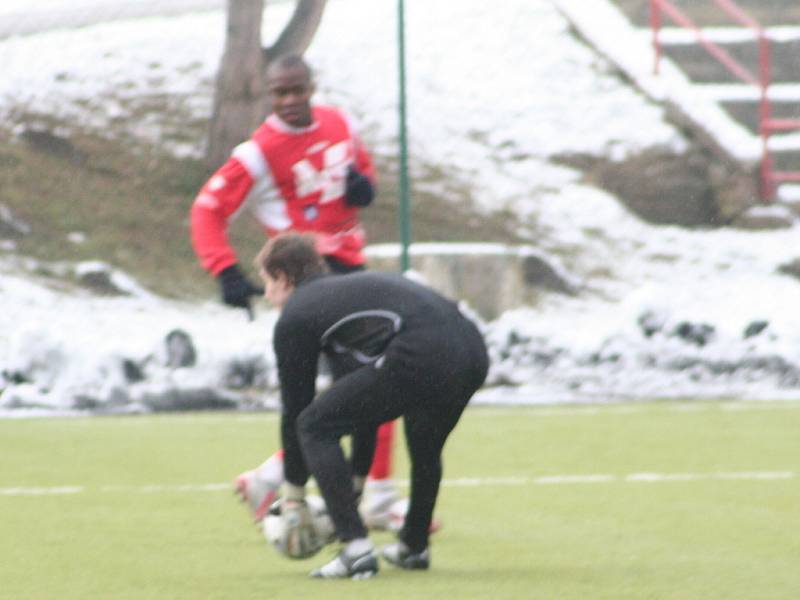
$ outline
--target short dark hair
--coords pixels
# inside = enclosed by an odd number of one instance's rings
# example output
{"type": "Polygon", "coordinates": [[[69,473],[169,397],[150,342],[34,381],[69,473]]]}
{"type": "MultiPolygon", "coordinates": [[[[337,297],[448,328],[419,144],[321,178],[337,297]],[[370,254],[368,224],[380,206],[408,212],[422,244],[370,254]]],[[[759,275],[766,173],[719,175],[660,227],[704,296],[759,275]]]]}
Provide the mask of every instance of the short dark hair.
{"type": "Polygon", "coordinates": [[[269,62],[267,69],[267,74],[275,70],[285,70],[295,68],[299,68],[305,71],[305,73],[309,81],[313,81],[313,73],[311,68],[301,54],[284,54],[278,56],[269,62]]]}
{"type": "Polygon", "coordinates": [[[269,240],[256,257],[256,267],[263,270],[274,279],[281,275],[285,276],[290,284],[295,286],[309,276],[323,273],[327,271],[326,264],[323,258],[316,249],[316,240],[313,234],[289,232],[281,234],[269,240]]]}

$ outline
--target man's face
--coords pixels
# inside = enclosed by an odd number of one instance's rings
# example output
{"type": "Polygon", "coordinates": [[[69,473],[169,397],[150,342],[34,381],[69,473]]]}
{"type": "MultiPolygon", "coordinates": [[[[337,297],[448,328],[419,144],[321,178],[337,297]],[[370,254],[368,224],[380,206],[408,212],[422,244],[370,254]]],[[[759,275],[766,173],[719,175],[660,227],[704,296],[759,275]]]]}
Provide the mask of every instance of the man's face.
{"type": "Polygon", "coordinates": [[[298,65],[293,67],[275,67],[268,72],[267,81],[267,87],[273,110],[282,121],[294,127],[304,127],[310,125],[312,121],[310,101],[314,88],[307,70],[298,65]]]}
{"type": "Polygon", "coordinates": [[[264,297],[268,300],[270,304],[276,308],[282,308],[295,288],[289,283],[287,278],[280,273],[277,277],[273,277],[262,268],[259,273],[264,284],[264,297]]]}

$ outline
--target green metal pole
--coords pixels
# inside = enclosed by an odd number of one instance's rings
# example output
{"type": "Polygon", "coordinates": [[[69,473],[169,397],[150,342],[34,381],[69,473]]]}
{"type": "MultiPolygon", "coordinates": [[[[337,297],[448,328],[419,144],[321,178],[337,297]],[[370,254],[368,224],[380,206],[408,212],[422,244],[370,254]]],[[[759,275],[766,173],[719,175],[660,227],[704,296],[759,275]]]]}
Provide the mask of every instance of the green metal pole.
{"type": "Polygon", "coordinates": [[[398,40],[399,62],[399,133],[400,155],[399,188],[399,222],[401,246],[401,270],[405,271],[410,268],[409,249],[411,234],[407,139],[406,126],[406,81],[404,0],[398,0],[398,40]]]}

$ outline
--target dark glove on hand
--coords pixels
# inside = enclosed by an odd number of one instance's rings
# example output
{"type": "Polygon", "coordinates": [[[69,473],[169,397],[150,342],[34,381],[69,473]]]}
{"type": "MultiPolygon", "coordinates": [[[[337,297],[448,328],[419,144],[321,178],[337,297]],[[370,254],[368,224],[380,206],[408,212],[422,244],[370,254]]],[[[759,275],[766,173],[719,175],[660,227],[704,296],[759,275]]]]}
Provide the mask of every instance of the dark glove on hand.
{"type": "Polygon", "coordinates": [[[262,289],[255,286],[244,276],[236,264],[226,268],[218,274],[217,278],[220,284],[222,299],[224,303],[233,307],[243,308],[250,312],[250,297],[264,294],[262,289]]]}
{"type": "Polygon", "coordinates": [[[361,207],[366,207],[372,203],[374,196],[374,189],[372,183],[369,178],[362,174],[351,165],[348,169],[346,180],[345,199],[347,205],[361,207]]]}

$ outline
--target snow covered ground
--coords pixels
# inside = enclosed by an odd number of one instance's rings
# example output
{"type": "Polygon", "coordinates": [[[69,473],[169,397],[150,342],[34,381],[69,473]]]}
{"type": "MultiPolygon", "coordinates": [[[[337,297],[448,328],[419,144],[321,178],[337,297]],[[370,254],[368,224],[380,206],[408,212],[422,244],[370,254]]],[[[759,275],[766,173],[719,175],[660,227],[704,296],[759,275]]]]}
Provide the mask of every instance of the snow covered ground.
{"type": "MultiPolygon", "coordinates": [[[[493,356],[492,383],[477,399],[484,402],[606,401],[627,397],[800,398],[800,283],[775,271],[794,258],[798,228],[768,233],[733,231],[696,232],[643,224],[609,194],[581,183],[579,173],[552,163],[549,157],[561,152],[585,152],[617,157],[658,144],[680,149],[687,143],[664,119],[663,111],[625,84],[611,68],[571,35],[566,21],[548,1],[504,0],[502,11],[481,0],[461,0],[457,12],[447,0],[407,4],[409,123],[414,170],[433,164],[473,190],[476,202],[488,210],[505,208],[519,214],[520,229],[537,247],[554,254],[583,288],[576,298],[549,295],[538,306],[507,313],[485,325],[493,356]]],[[[186,305],[163,301],[135,288],[129,298],[106,299],[56,291],[31,278],[14,258],[0,254],[0,370],[6,373],[0,405],[9,414],[76,409],[146,410],[179,396],[218,390],[218,401],[247,405],[273,402],[274,379],[268,345],[274,313],[262,309],[255,323],[217,305],[186,305]],[[195,343],[199,361],[195,367],[169,367],[164,356],[164,336],[176,327],[187,332],[195,343]],[[244,372],[257,386],[258,398],[233,380],[244,372]]],[[[159,142],[182,154],[199,154],[203,140],[177,141],[180,124],[155,111],[136,121],[127,118],[144,98],[163,97],[184,117],[206,118],[210,110],[212,81],[223,41],[224,14],[213,10],[180,16],[140,18],[0,40],[0,116],[9,121],[19,109],[60,116],[64,121],[159,142]]],[[[320,98],[341,104],[359,116],[372,148],[390,157],[396,150],[396,90],[395,1],[331,0],[308,57],[318,70],[320,98]]],[[[284,2],[265,10],[267,35],[279,28],[292,7],[284,2]]],[[[38,8],[67,7],[65,0],[32,0],[17,4],[34,19],[38,8]]]]}

